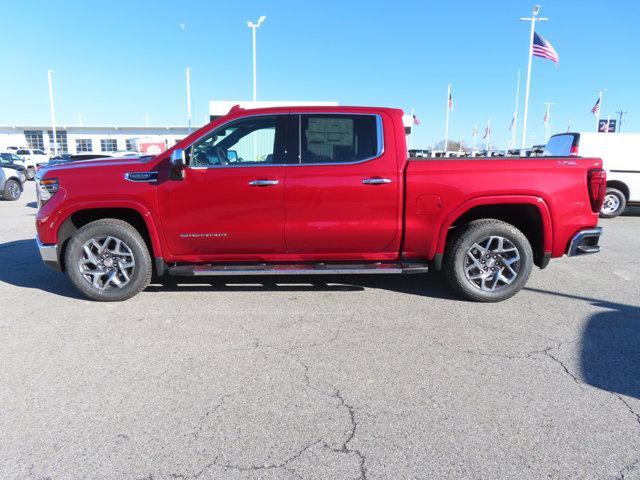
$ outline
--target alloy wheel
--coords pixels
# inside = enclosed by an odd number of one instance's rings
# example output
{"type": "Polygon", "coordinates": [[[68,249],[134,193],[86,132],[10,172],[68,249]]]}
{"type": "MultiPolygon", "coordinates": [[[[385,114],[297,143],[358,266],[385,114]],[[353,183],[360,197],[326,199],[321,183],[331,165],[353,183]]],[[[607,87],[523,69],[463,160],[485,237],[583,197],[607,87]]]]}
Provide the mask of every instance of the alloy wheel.
{"type": "Polygon", "coordinates": [[[95,288],[102,291],[112,289],[122,288],[130,282],[135,269],[135,260],[131,248],[123,241],[113,236],[105,236],[90,239],[82,246],[82,253],[77,265],[80,272],[84,279],[95,288]]]}
{"type": "Polygon", "coordinates": [[[505,237],[497,236],[488,236],[475,243],[467,250],[464,267],[465,277],[475,287],[483,291],[494,292],[505,288],[515,281],[519,273],[521,264],[520,259],[520,253],[514,243],[505,237]]]}

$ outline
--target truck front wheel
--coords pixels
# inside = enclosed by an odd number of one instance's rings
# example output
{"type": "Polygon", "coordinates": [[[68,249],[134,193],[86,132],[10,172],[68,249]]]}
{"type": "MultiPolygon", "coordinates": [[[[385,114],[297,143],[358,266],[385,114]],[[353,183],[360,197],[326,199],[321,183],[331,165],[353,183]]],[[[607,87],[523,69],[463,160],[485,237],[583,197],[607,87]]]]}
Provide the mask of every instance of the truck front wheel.
{"type": "Polygon", "coordinates": [[[65,255],[65,269],[72,283],[85,296],[96,301],[120,301],[128,299],[140,292],[149,284],[152,273],[152,265],[148,249],[144,240],[136,229],[126,222],[116,219],[102,219],[87,224],[74,233],[69,242],[65,255]]]}
{"type": "Polygon", "coordinates": [[[525,235],[511,224],[495,219],[475,220],[460,228],[446,252],[443,266],[445,275],[452,288],[465,299],[482,302],[498,302],[509,298],[518,292],[525,284],[531,272],[533,264],[533,254],[531,246],[525,235]]]}

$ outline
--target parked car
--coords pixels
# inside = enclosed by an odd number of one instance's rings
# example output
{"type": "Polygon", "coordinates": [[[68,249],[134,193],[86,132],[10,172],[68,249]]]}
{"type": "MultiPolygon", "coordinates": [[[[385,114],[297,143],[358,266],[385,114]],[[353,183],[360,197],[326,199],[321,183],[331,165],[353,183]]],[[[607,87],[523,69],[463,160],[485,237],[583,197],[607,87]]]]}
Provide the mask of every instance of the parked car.
{"type": "Polygon", "coordinates": [[[443,270],[453,290],[468,300],[491,302],[507,299],[524,287],[534,264],[544,269],[552,257],[573,256],[598,252],[601,230],[597,225],[606,182],[600,159],[580,158],[569,163],[544,159],[408,159],[401,109],[359,107],[295,107],[246,110],[234,106],[226,116],[217,119],[157,156],[140,159],[112,159],[71,162],[45,169],[38,174],[37,244],[45,264],[66,272],[72,283],[89,299],[120,302],[137,294],[149,284],[152,274],[182,276],[292,274],[404,274],[443,270]]]}
{"type": "Polygon", "coordinates": [[[20,174],[14,167],[4,167],[4,161],[0,168],[0,194],[4,200],[13,201],[20,199],[23,189],[23,182],[21,179],[20,174]]]}
{"type": "Polygon", "coordinates": [[[39,149],[18,148],[10,151],[14,152],[24,163],[24,165],[27,170],[27,180],[33,180],[39,167],[43,165],[49,161],[49,156],[44,151],[39,149]]]}
{"type": "Polygon", "coordinates": [[[4,152],[6,153],[0,153],[0,166],[4,168],[8,168],[13,169],[17,171],[20,182],[23,183],[26,181],[26,177],[27,171],[23,165],[20,158],[16,155],[12,153],[4,152]]]}
{"type": "Polygon", "coordinates": [[[627,205],[640,206],[640,164],[638,158],[638,152],[640,152],[640,133],[615,133],[581,132],[579,133],[568,133],[553,135],[547,144],[544,155],[549,156],[595,156],[603,159],[603,167],[607,173],[607,186],[603,204],[600,214],[602,218],[613,218],[619,216],[625,209],[627,205]]]}

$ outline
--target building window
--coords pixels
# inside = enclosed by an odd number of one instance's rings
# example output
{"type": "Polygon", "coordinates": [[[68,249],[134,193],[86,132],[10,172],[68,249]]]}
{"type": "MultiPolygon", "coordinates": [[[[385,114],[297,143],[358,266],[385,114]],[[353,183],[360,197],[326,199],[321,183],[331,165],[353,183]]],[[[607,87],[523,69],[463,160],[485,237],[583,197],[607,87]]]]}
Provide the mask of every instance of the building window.
{"type": "Polygon", "coordinates": [[[128,151],[132,151],[130,152],[136,151],[136,147],[134,141],[131,139],[126,139],[125,142],[125,150],[128,151]]]}
{"type": "Polygon", "coordinates": [[[76,152],[92,152],[92,143],[91,139],[76,139],[76,152]]]}
{"type": "Polygon", "coordinates": [[[27,144],[28,147],[32,149],[44,149],[43,132],[39,130],[25,130],[24,133],[27,144]]]}
{"type": "MultiPolygon", "coordinates": [[[[58,146],[57,152],[58,154],[63,153],[68,153],[67,132],[63,130],[56,130],[56,138],[58,146]]],[[[50,152],[54,153],[54,148],[53,131],[49,129],[48,133],[50,146],[50,152]]]]}
{"type": "Polygon", "coordinates": [[[115,139],[101,139],[100,141],[101,147],[101,151],[106,152],[113,152],[117,151],[117,140],[115,139]]]}

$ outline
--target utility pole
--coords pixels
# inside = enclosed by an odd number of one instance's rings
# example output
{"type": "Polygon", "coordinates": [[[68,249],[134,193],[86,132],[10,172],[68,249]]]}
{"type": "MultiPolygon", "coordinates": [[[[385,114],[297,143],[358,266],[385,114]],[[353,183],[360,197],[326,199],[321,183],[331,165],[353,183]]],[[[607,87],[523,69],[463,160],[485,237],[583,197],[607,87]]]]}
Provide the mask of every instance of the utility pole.
{"type": "Polygon", "coordinates": [[[446,115],[445,131],[444,148],[445,156],[448,149],[448,142],[449,120],[450,104],[451,92],[452,84],[449,84],[448,87],[447,92],[446,115]]]}
{"type": "Polygon", "coordinates": [[[55,113],[53,93],[52,82],[52,76],[54,72],[52,70],[48,70],[48,82],[50,105],[50,114],[51,118],[52,132],[54,148],[54,156],[57,156],[58,151],[57,146],[57,138],[55,117],[55,113]]]}
{"type": "Polygon", "coordinates": [[[528,56],[528,62],[527,77],[525,95],[524,115],[523,126],[521,141],[521,148],[525,148],[528,110],[528,106],[530,90],[533,44],[535,28],[535,23],[541,21],[547,21],[548,18],[537,17],[540,10],[540,5],[534,5],[531,17],[523,17],[519,19],[522,21],[531,21],[530,32],[530,38],[528,56]]]}
{"type": "Polygon", "coordinates": [[[615,112],[619,115],[618,128],[618,132],[621,132],[621,130],[623,119],[623,115],[627,114],[629,112],[627,111],[622,111],[622,110],[615,112]]]}
{"type": "Polygon", "coordinates": [[[252,29],[252,35],[253,57],[253,101],[255,102],[257,99],[257,74],[256,69],[257,65],[256,54],[256,31],[266,19],[266,16],[261,16],[256,24],[250,21],[247,22],[247,26],[252,29]]]}
{"type": "Polygon", "coordinates": [[[491,129],[491,118],[489,118],[488,121],[486,129],[486,141],[485,150],[489,150],[490,143],[491,129]]]}

